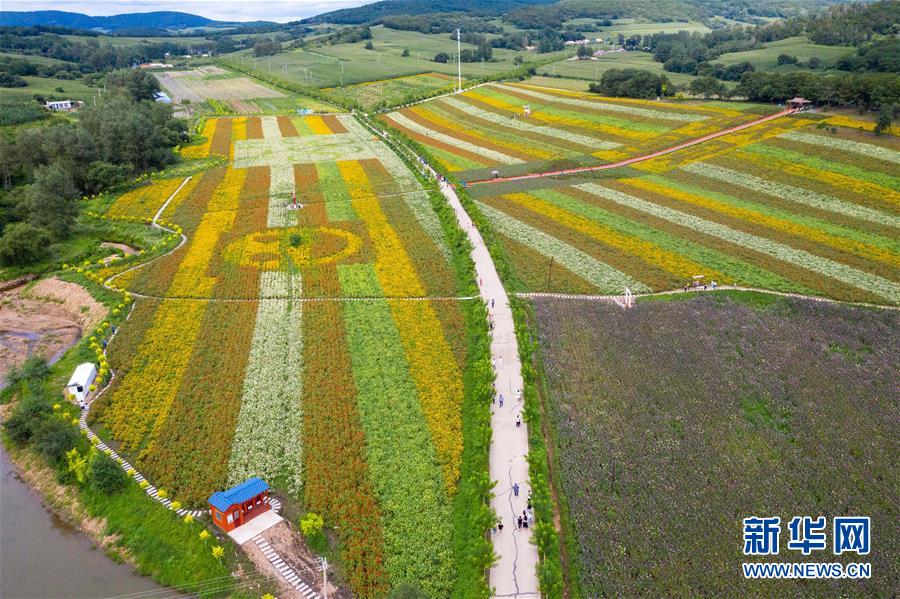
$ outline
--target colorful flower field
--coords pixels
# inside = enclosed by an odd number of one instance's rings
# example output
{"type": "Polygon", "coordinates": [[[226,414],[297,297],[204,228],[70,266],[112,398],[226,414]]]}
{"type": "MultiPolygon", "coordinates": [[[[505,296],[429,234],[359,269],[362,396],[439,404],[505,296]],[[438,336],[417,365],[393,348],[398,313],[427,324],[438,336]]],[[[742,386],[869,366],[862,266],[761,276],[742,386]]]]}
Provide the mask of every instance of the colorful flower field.
{"type": "Polygon", "coordinates": [[[480,86],[462,94],[438,99],[390,113],[381,117],[384,122],[425,146],[438,163],[462,180],[487,178],[494,169],[505,175],[612,162],[666,147],[753,119],[754,115],[714,105],[686,104],[664,104],[640,100],[604,98],[589,94],[510,83],[480,86]]]}
{"type": "Polygon", "coordinates": [[[835,133],[814,127],[814,120],[800,116],[781,119],[619,171],[594,172],[578,178],[532,180],[473,186],[469,191],[506,248],[520,291],[621,294],[626,286],[636,293],[680,288],[700,274],[706,281],[880,304],[900,304],[900,175],[900,142],[844,128],[835,133]]]}
{"type": "MultiPolygon", "coordinates": [[[[742,561],[741,519],[762,510],[787,520],[795,514],[818,513],[832,517],[850,512],[868,514],[873,522],[884,522],[882,543],[896,548],[896,490],[900,481],[894,461],[899,433],[895,407],[899,312],[737,292],[730,295],[675,295],[680,301],[644,301],[626,312],[612,302],[535,298],[532,314],[545,372],[546,405],[555,428],[559,484],[568,501],[571,575],[582,597],[743,597],[760,595],[759,582],[734,575],[742,561]]],[[[855,582],[850,592],[844,580],[779,580],[777,596],[799,597],[891,595],[900,565],[890,552],[873,549],[868,559],[883,574],[855,582]]],[[[782,545],[780,554],[766,557],[767,562],[790,562],[806,557],[782,545]]],[[[829,555],[828,559],[848,563],[857,555],[829,555]]]]}
{"type": "MultiPolygon", "coordinates": [[[[130,273],[126,283],[137,299],[135,310],[111,346],[110,361],[116,376],[113,385],[95,404],[91,416],[151,480],[184,505],[202,505],[212,491],[257,475],[318,513],[337,531],[345,574],[355,596],[380,597],[402,582],[413,582],[431,596],[449,596],[456,581],[453,520],[471,509],[469,497],[458,497],[463,449],[464,375],[469,368],[464,309],[449,243],[429,195],[406,165],[350,116],[320,117],[246,117],[206,121],[207,148],[196,152],[231,156],[232,162],[201,174],[169,204],[163,218],[180,226],[188,240],[174,252],[130,273]]],[[[139,195],[113,205],[116,212],[147,214],[152,203],[139,195]]]]}

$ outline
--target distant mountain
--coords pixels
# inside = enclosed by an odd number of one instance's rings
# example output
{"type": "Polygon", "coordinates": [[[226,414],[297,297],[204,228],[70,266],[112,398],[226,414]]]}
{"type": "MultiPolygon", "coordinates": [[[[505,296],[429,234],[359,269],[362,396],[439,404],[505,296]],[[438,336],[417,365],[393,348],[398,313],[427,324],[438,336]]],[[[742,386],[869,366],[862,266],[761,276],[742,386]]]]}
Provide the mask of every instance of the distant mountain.
{"type": "Polygon", "coordinates": [[[511,10],[528,6],[552,4],[557,0],[384,0],[358,7],[336,10],[302,20],[303,24],[333,23],[340,24],[359,24],[371,22],[388,16],[462,12],[478,15],[499,15],[511,10]]]}
{"type": "Polygon", "coordinates": [[[142,13],[132,13],[109,16],[90,16],[78,13],[59,11],[29,11],[25,12],[7,11],[0,11],[0,26],[32,26],[36,25],[69,27],[73,29],[115,31],[125,29],[139,29],[176,30],[201,27],[219,28],[233,26],[242,26],[247,24],[216,21],[200,16],[187,13],[170,11],[161,11],[142,13]]]}

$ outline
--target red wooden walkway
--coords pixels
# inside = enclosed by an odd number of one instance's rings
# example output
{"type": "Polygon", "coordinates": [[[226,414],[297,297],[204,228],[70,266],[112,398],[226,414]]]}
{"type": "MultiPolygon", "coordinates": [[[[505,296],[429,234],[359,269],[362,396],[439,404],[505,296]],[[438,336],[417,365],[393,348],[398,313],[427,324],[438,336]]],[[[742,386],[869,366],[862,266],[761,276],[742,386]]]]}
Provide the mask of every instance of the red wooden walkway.
{"type": "Polygon", "coordinates": [[[649,154],[635,157],[613,163],[591,166],[579,167],[567,169],[477,180],[467,182],[467,186],[490,183],[495,183],[528,179],[572,174],[617,168],[648,160],[671,153],[696,145],[779,118],[798,112],[798,109],[788,109],[778,113],[722,130],[649,154]]]}

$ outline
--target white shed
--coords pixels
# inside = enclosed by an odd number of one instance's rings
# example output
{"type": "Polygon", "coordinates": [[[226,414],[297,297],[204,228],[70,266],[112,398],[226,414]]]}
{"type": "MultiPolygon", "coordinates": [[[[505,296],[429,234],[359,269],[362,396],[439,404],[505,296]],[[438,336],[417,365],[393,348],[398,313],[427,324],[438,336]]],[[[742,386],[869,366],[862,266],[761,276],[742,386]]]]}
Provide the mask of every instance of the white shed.
{"type": "Polygon", "coordinates": [[[76,367],[66,387],[66,388],[76,399],[79,403],[84,401],[89,393],[89,388],[96,378],[97,372],[95,364],[91,363],[82,363],[76,367]]]}
{"type": "Polygon", "coordinates": [[[69,110],[73,108],[73,104],[71,100],[61,100],[59,101],[50,101],[46,103],[46,107],[51,110],[55,111],[62,110],[69,110]]]}

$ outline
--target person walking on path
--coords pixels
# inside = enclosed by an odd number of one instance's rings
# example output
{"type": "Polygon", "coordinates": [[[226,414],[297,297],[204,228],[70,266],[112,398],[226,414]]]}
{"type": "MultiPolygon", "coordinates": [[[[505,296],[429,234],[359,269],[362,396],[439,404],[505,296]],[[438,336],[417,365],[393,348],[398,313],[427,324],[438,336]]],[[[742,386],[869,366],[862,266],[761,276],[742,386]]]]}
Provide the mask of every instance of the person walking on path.
{"type": "Polygon", "coordinates": [[[502,518],[498,523],[498,529],[500,533],[502,533],[503,527],[502,518]]]}
{"type": "Polygon", "coordinates": [[[521,529],[523,524],[523,519],[520,515],[517,520],[517,528],[521,529]]]}
{"type": "Polygon", "coordinates": [[[518,483],[514,483],[512,487],[513,488],[514,496],[518,496],[519,494],[519,487],[518,483]]]}
{"type": "Polygon", "coordinates": [[[502,409],[504,401],[502,393],[499,396],[499,407],[501,407],[502,409]]]}
{"type": "MultiPolygon", "coordinates": [[[[517,414],[516,419],[516,426],[518,429],[521,425],[521,414],[517,414]]],[[[518,495],[518,493],[515,494],[518,495]]]]}

